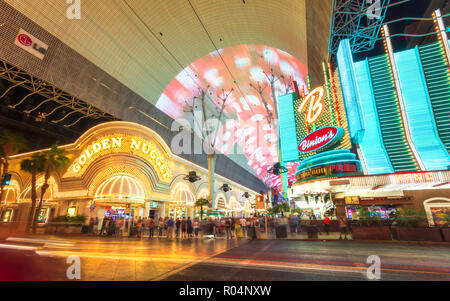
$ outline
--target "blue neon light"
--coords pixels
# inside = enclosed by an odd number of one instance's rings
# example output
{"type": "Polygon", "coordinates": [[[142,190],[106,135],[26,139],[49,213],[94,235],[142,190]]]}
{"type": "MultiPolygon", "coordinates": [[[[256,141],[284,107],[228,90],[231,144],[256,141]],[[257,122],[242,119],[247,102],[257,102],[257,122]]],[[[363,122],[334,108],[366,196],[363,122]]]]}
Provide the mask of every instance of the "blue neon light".
{"type": "Polygon", "coordinates": [[[386,151],[383,143],[375,101],[369,70],[368,61],[366,60],[355,63],[355,74],[358,80],[357,85],[361,104],[365,127],[365,134],[359,145],[364,157],[364,161],[368,174],[378,174],[393,173],[394,171],[386,151]]]}
{"type": "Polygon", "coordinates": [[[299,157],[299,153],[297,147],[297,138],[295,118],[294,105],[295,93],[290,93],[284,95],[278,96],[279,129],[279,134],[281,153],[281,157],[283,162],[298,161],[299,157]]]}
{"type": "Polygon", "coordinates": [[[350,43],[348,39],[347,39],[340,42],[336,57],[337,59],[338,68],[342,91],[343,92],[344,104],[347,116],[350,136],[353,142],[357,144],[361,141],[364,135],[364,122],[362,119],[362,111],[358,97],[357,86],[350,43]]]}
{"type": "Polygon", "coordinates": [[[403,97],[406,115],[413,144],[414,144],[421,159],[425,166],[426,170],[446,170],[450,164],[450,157],[438,135],[428,93],[420,59],[417,47],[416,48],[400,52],[394,54],[394,58],[400,83],[400,86],[403,97]]]}

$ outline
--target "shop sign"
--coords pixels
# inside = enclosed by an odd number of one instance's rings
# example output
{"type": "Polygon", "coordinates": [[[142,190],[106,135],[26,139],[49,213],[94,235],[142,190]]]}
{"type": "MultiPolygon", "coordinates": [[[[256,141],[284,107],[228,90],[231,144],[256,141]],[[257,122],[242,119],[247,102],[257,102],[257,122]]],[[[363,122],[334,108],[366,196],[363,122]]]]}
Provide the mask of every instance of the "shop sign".
{"type": "Polygon", "coordinates": [[[359,200],[359,196],[346,196],[345,199],[345,204],[348,205],[356,205],[360,203],[359,200]]]}
{"type": "Polygon", "coordinates": [[[341,185],[346,185],[350,184],[350,182],[347,178],[347,180],[338,180],[330,181],[329,184],[330,186],[341,185]]]}
{"type": "Polygon", "coordinates": [[[137,138],[126,138],[119,136],[114,137],[103,137],[88,146],[75,161],[72,167],[72,171],[75,173],[79,173],[83,166],[87,165],[95,158],[101,155],[110,153],[111,151],[116,152],[136,153],[140,156],[152,162],[157,168],[164,179],[169,179],[169,172],[167,166],[159,152],[154,147],[151,143],[137,138]]]}
{"type": "MultiPolygon", "coordinates": [[[[297,180],[303,180],[313,178],[317,178],[331,176],[340,176],[357,175],[361,173],[359,165],[355,162],[343,162],[339,163],[327,165],[323,165],[307,169],[296,174],[297,180]]],[[[349,184],[349,182],[343,182],[338,184],[334,183],[329,185],[338,185],[349,184]]]]}
{"type": "Polygon", "coordinates": [[[47,51],[48,47],[49,46],[38,39],[22,29],[20,29],[17,36],[16,37],[14,44],[42,60],[44,57],[47,51]]]}
{"type": "Polygon", "coordinates": [[[414,173],[400,174],[396,174],[395,177],[396,182],[401,184],[410,183],[415,183],[430,182],[434,181],[432,172],[428,172],[424,173],[414,173]]]}
{"type": "Polygon", "coordinates": [[[306,153],[316,151],[328,145],[330,145],[340,140],[344,134],[344,130],[341,128],[332,126],[328,126],[319,129],[311,133],[302,139],[298,146],[298,150],[303,153],[306,153]]]}

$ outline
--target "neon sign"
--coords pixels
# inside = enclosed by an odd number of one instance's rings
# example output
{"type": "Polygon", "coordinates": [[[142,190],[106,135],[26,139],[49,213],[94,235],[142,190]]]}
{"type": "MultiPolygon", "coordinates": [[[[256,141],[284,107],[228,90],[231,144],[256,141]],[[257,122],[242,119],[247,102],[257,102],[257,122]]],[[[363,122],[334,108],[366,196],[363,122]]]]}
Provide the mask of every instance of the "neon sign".
{"type": "Polygon", "coordinates": [[[320,86],[311,91],[305,98],[299,107],[298,112],[300,113],[304,111],[307,103],[309,102],[309,106],[307,115],[306,116],[306,120],[309,124],[313,123],[319,118],[322,113],[323,109],[323,105],[322,101],[324,96],[324,87],[320,86]]]}
{"type": "Polygon", "coordinates": [[[329,127],[324,127],[313,132],[308,135],[302,139],[298,146],[298,150],[303,153],[307,153],[310,152],[315,151],[324,147],[339,140],[344,134],[344,129],[332,126],[327,126],[329,127]]]}
{"type": "Polygon", "coordinates": [[[427,182],[431,182],[435,179],[433,179],[433,174],[430,172],[426,172],[424,173],[414,173],[400,174],[396,174],[395,177],[397,183],[416,183],[427,182]]]}
{"type": "Polygon", "coordinates": [[[168,179],[170,174],[162,156],[155,148],[153,144],[138,138],[139,137],[132,138],[116,136],[117,137],[105,137],[101,138],[87,147],[86,148],[73,164],[72,169],[73,173],[78,173],[84,166],[89,164],[94,159],[104,154],[108,154],[112,152],[118,153],[121,152],[136,154],[153,163],[164,179],[168,179]]]}

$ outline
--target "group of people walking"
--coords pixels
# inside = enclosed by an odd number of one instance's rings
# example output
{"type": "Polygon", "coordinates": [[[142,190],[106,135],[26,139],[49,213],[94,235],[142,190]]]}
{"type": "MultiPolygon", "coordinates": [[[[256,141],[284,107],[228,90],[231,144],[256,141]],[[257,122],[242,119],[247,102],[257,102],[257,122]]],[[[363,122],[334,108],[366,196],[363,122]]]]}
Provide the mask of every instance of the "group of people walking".
{"type": "MultiPolygon", "coordinates": [[[[265,231],[265,225],[266,221],[268,233],[273,233],[276,226],[284,224],[290,228],[291,233],[299,233],[303,230],[310,231],[309,227],[318,227],[318,223],[314,223],[309,220],[301,220],[297,215],[293,215],[288,218],[283,217],[276,219],[272,217],[264,218],[265,217],[239,218],[212,218],[201,220],[197,218],[192,220],[190,217],[184,218],[161,217],[155,221],[152,217],[136,218],[130,221],[120,218],[106,217],[101,221],[91,218],[90,222],[89,231],[90,235],[109,236],[114,236],[118,237],[122,236],[125,231],[129,236],[138,238],[147,237],[151,238],[156,237],[177,238],[182,239],[198,237],[200,232],[204,235],[223,236],[227,239],[239,238],[244,237],[257,238],[258,233],[265,231]]],[[[345,218],[338,218],[338,224],[340,231],[340,239],[344,234],[344,238],[347,239],[348,229],[348,220],[345,218]]],[[[330,219],[327,215],[323,221],[323,230],[328,236],[330,223],[330,219]]]]}

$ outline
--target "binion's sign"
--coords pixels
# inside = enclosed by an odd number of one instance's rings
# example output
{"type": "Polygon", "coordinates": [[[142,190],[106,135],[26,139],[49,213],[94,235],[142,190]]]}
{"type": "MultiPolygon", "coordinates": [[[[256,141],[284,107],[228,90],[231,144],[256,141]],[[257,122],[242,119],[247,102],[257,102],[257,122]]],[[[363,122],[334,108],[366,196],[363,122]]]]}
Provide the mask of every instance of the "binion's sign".
{"type": "Polygon", "coordinates": [[[328,126],[319,129],[311,133],[302,139],[298,146],[298,150],[303,153],[307,153],[311,152],[316,151],[322,148],[333,144],[341,139],[344,134],[344,130],[341,128],[332,126],[328,126]]]}

